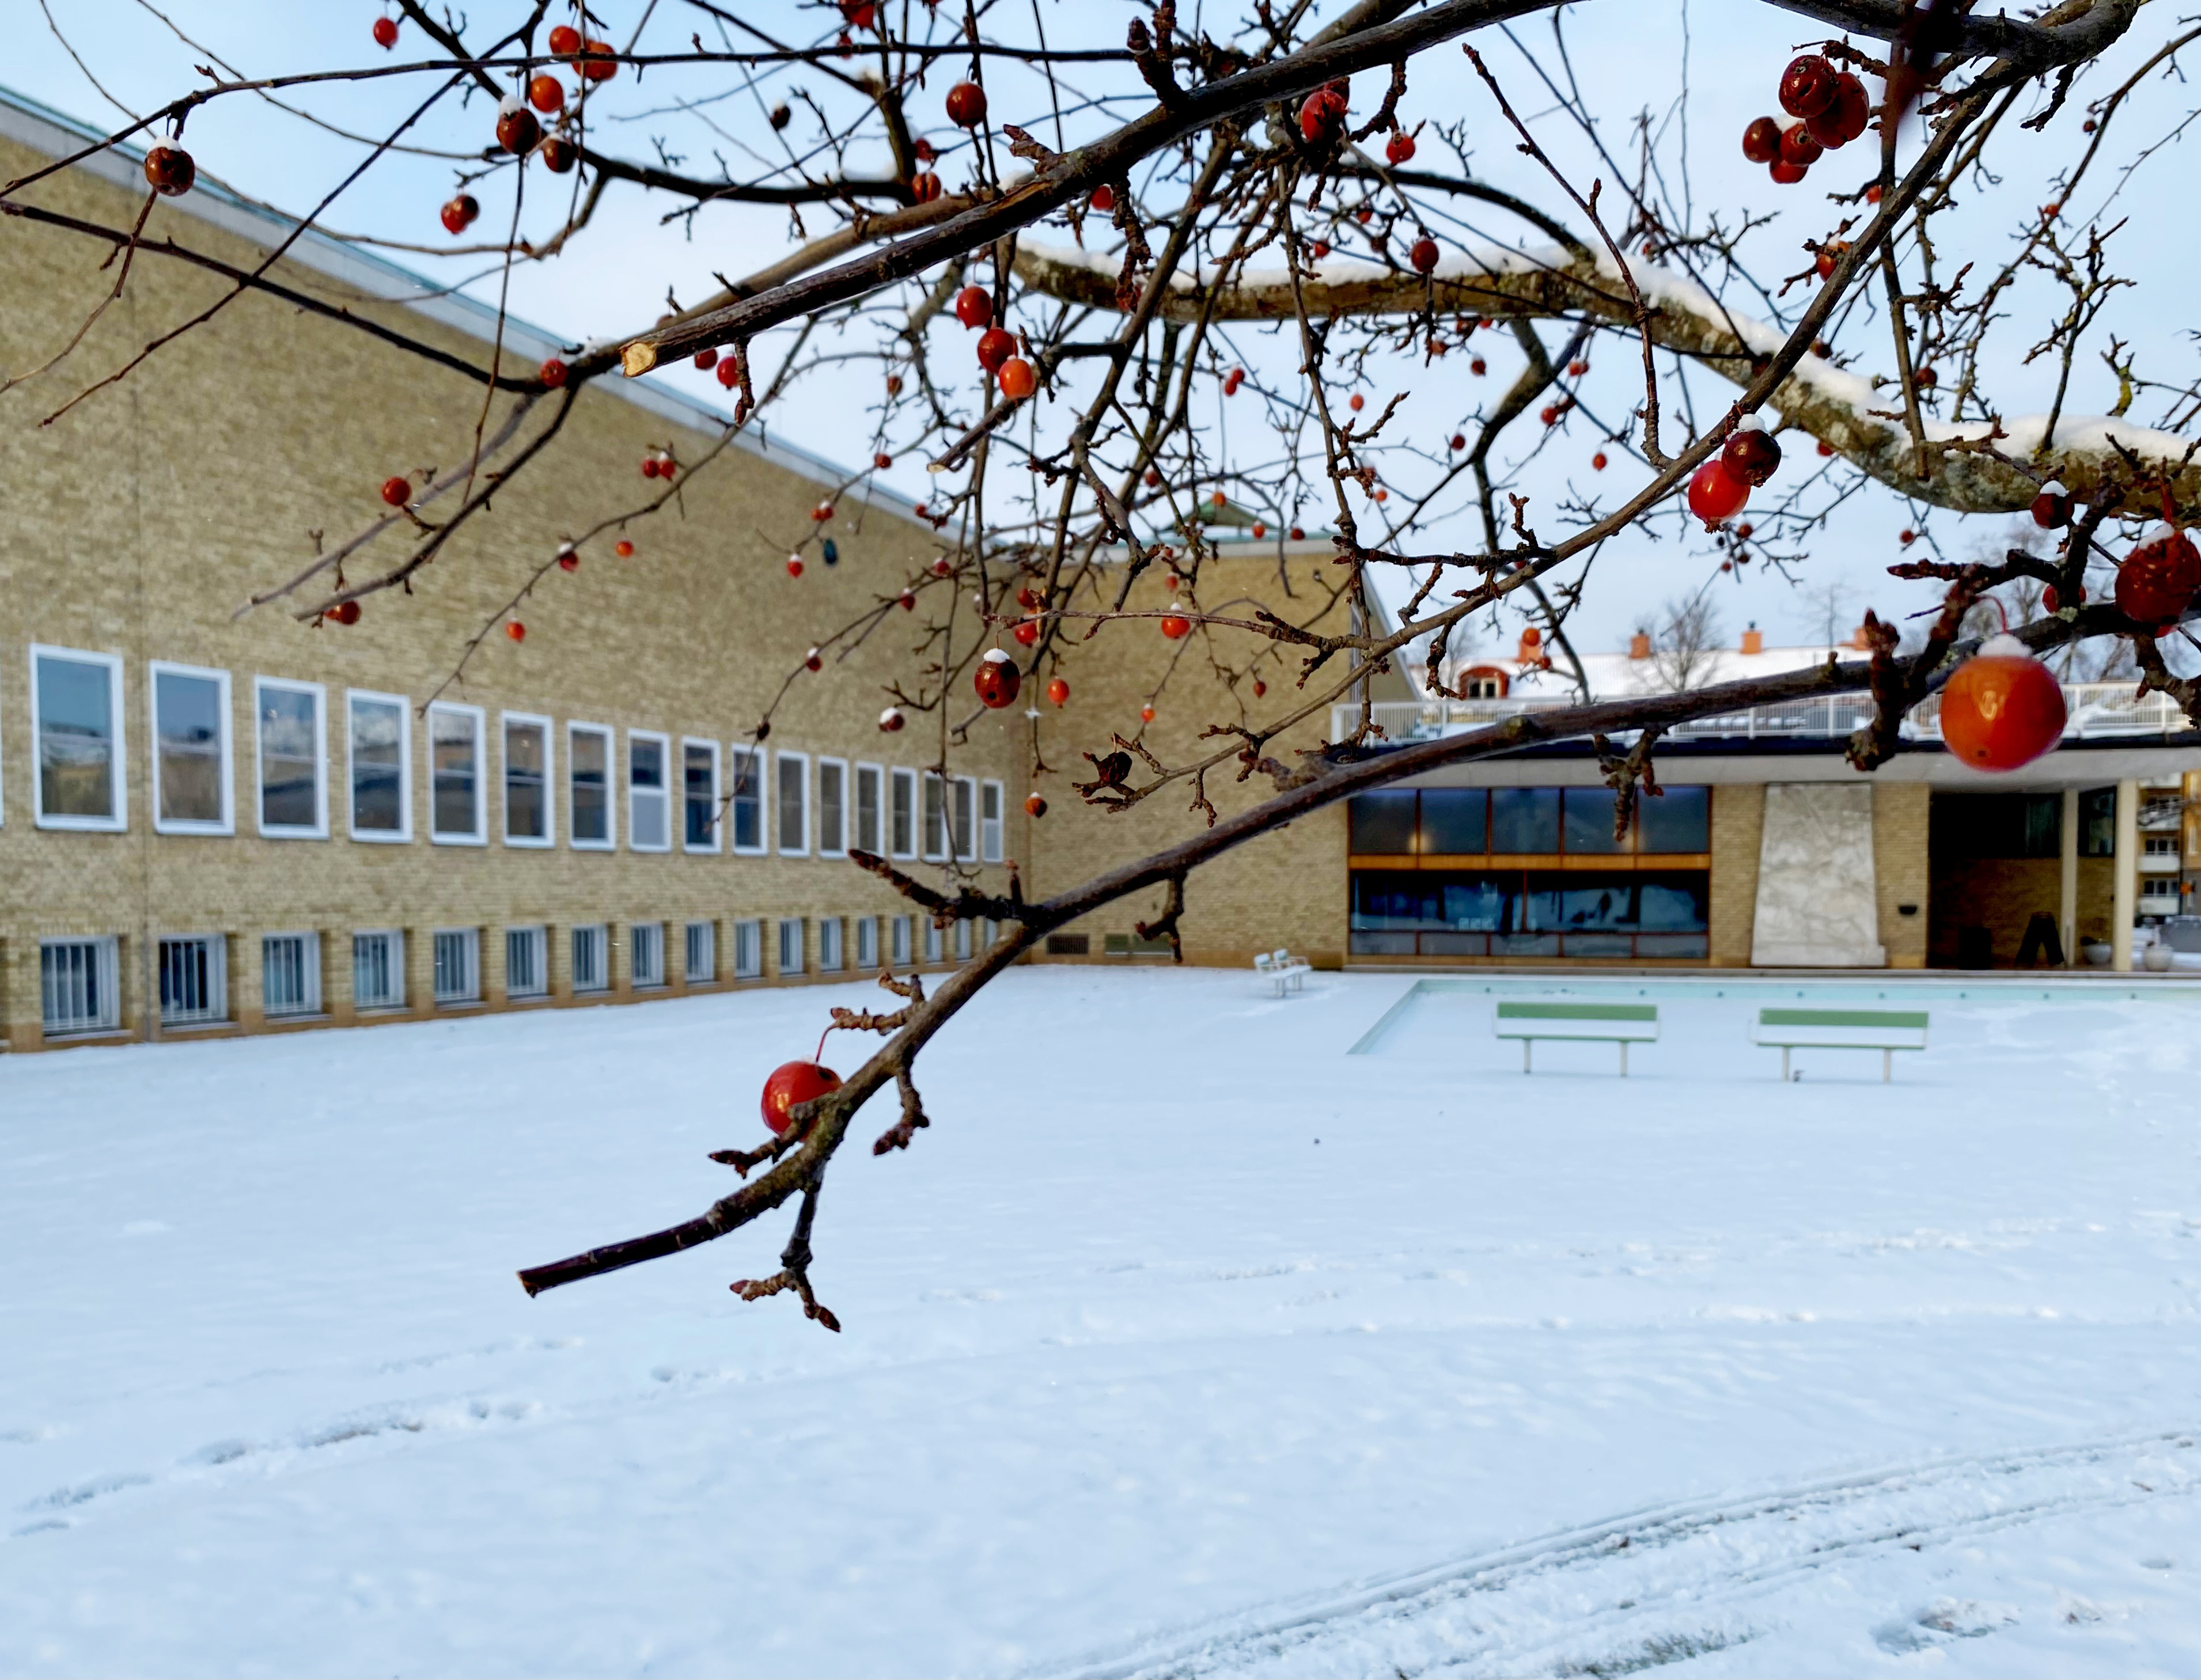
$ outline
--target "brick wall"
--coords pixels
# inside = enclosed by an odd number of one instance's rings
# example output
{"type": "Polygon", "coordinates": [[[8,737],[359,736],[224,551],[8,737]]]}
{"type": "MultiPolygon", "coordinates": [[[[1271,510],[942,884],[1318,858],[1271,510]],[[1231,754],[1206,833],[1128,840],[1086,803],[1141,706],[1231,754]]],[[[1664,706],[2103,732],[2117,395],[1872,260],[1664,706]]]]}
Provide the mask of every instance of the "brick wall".
{"type": "Polygon", "coordinates": [[[1764,807],[1764,786],[1722,784],[1711,790],[1711,864],[1710,887],[1710,963],[1716,967],[1746,967],[1750,965],[1764,807]]]}
{"type": "MultiPolygon", "coordinates": [[[[1241,631],[1203,625],[1178,642],[1163,637],[1156,620],[1133,618],[1105,625],[1089,657],[1069,670],[1072,696],[1061,712],[1042,704],[1038,751],[1053,772],[1033,781],[1049,805],[1045,817],[1030,822],[1020,854],[1030,858],[1038,893],[1055,893],[1195,833],[1206,819],[1189,810],[1193,785],[1177,782],[1120,815],[1085,805],[1068,787],[1093,775],[1083,752],[1106,753],[1111,732],[1141,738],[1165,764],[1186,764],[1216,751],[1219,743],[1198,738],[1206,726],[1273,717],[1292,691],[1302,659],[1241,631]],[[1142,735],[1141,707],[1151,699],[1157,716],[1142,735]],[[1250,689],[1256,678],[1268,688],[1258,702],[1250,689]]],[[[1341,964],[1346,952],[1348,905],[1345,807],[1341,801],[1249,842],[1189,878],[1182,933],[1188,962],[1234,965],[1282,945],[1326,968],[1341,964]]],[[[1312,629],[1340,633],[1347,623],[1342,603],[1321,614],[1314,610],[1335,586],[1324,556],[1269,553],[1203,562],[1198,596],[1204,611],[1227,617],[1250,594],[1275,599],[1280,564],[1312,629]]],[[[1125,934],[1160,911],[1166,895],[1158,888],[1118,902],[1065,930],[1089,939],[1091,959],[1100,960],[1107,934],[1125,934]]],[[[1238,766],[1229,759],[1208,775],[1204,790],[1224,818],[1276,793],[1268,776],[1237,781],[1238,766]]],[[[1265,754],[1288,764],[1327,736],[1328,706],[1264,746],[1265,754]]],[[[1171,596],[1159,569],[1142,576],[1125,606],[1130,612],[1157,612],[1171,596]]],[[[1381,699],[1409,697],[1405,680],[1393,672],[1372,678],[1381,699]]]]}
{"type": "MultiPolygon", "coordinates": [[[[328,1014],[349,1018],[351,930],[406,928],[411,998],[425,1001],[432,928],[479,928],[487,1006],[502,1006],[504,927],[547,924],[555,1000],[571,998],[565,932],[577,923],[664,922],[672,990],[679,990],[682,923],[713,920],[725,973],[736,918],[803,916],[814,975],[819,917],[898,913],[901,899],[843,861],[685,853],[678,847],[678,740],[742,740],[811,644],[917,576],[935,549],[924,527],[848,499],[832,525],[842,561],[785,575],[786,543],[809,530],[820,486],[790,467],[732,453],[686,482],[678,502],[631,527],[635,558],[615,559],[606,533],[572,575],[554,569],[516,610],[529,630],[522,646],[492,634],[449,696],[486,709],[489,846],[430,845],[426,729],[412,717],[414,843],[365,845],[347,837],[343,697],[352,688],[425,700],[561,540],[646,498],[638,461],[662,444],[692,463],[712,441],[606,391],[588,389],[535,467],[418,576],[412,594],[372,596],[356,627],[310,629],[276,606],[235,617],[246,597],[296,573],[314,554],[315,531],[332,543],[385,512],[374,492],[386,476],[465,460],[482,396],[478,383],[353,331],[249,294],[49,428],[37,420],[154,335],[218,297],[221,283],[199,269],[141,255],[126,294],[59,372],[0,399],[0,1030],[15,1050],[38,1045],[40,938],[120,934],[125,1030],[144,1031],[151,940],[166,933],[228,935],[232,1013],[241,1027],[259,1026],[261,935],[305,928],[320,933],[328,1014]],[[675,850],[659,855],[619,851],[575,852],[561,790],[554,849],[519,851],[500,843],[498,714],[507,709],[553,718],[561,785],[567,720],[613,726],[622,776],[629,729],[665,732],[673,740],[675,850]],[[27,645],[37,641],[121,657],[129,829],[120,834],[46,832],[33,826],[27,645]],[[147,661],[156,659],[229,671],[236,834],[203,839],[151,832],[147,661]],[[277,840],[256,833],[252,682],[256,674],[326,685],[330,839],[277,840]]],[[[908,674],[919,617],[896,614],[846,658],[797,676],[773,717],[771,746],[914,768],[941,753],[936,714],[891,737],[875,727],[889,676],[908,674]]],[[[0,367],[35,366],[67,338],[103,290],[105,244],[15,221],[1,249],[0,367]]],[[[1002,780],[1021,799],[1021,718],[983,715],[951,755],[954,772],[1002,780]]],[[[489,346],[394,305],[350,298],[327,276],[286,266],[284,279],[481,364],[489,346]]],[[[72,170],[29,190],[38,202],[109,225],[127,225],[137,207],[127,195],[72,170]]],[[[253,247],[161,203],[147,229],[239,265],[258,260],[253,247]]],[[[348,576],[373,571],[402,552],[385,539],[354,561],[348,576]]],[[[0,143],[0,169],[22,173],[35,155],[0,143]]],[[[622,958],[610,997],[630,996],[622,958]]]]}
{"type": "Polygon", "coordinates": [[[1921,968],[1927,964],[1931,886],[1928,876],[1928,817],[1929,791],[1925,784],[1882,781],[1874,783],[1873,833],[1879,938],[1891,968],[1921,968]]]}

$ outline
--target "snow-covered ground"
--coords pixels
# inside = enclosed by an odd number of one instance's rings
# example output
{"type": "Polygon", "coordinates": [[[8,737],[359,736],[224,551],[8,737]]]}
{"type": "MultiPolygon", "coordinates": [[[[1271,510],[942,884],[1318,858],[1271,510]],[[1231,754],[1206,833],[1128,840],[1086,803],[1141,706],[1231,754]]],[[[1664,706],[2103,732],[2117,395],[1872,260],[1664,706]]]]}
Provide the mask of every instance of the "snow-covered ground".
{"type": "Polygon", "coordinates": [[[1408,1674],[2183,1674],[2201,1670],[2201,1343],[2197,1338],[2201,992],[1931,995],[1933,1045],[1881,1086],[1876,1057],[1800,1053],[1799,1084],[1746,1042],[1749,989],[1664,988],[1665,1034],[1617,1080],[1607,1046],[1541,1047],[1529,1079],[1477,995],[1425,998],[1354,1056],[1407,981],[1326,975],[1280,1002],[1235,974],[1015,971],[927,1052],[922,1081],[936,1124],[905,1155],[871,1157],[868,1119],[823,1198],[815,1276],[845,1335],[725,1288],[772,1267],[786,1223],[530,1301],[513,1270],[693,1214],[731,1182],[705,1151],[754,1139],[762,1074],[813,1043],[827,1005],[878,993],[856,986],[257,1039],[0,1058],[0,1669],[11,1673],[1408,1674]]]}

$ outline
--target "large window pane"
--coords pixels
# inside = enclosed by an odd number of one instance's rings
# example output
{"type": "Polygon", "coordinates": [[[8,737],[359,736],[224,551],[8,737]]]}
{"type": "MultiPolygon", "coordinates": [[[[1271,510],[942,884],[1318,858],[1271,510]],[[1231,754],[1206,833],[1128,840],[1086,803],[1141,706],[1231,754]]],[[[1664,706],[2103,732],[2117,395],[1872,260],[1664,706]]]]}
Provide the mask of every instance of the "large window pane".
{"type": "Polygon", "coordinates": [[[221,682],[213,677],[163,670],[154,675],[154,694],[159,764],[159,816],[167,822],[217,824],[222,821],[223,717],[221,682]]]}
{"type": "Polygon", "coordinates": [[[543,723],[507,720],[504,728],[505,831],[507,839],[543,840],[549,839],[547,771],[547,729],[543,723]]]}
{"type": "Polygon", "coordinates": [[[395,834],[403,833],[407,824],[403,786],[405,708],[397,703],[354,697],[350,702],[350,730],[351,824],[355,832],[395,834]]]}
{"type": "Polygon", "coordinates": [[[1630,849],[1627,839],[1616,840],[1614,830],[1617,794],[1610,787],[1570,787],[1564,790],[1564,848],[1569,854],[1607,854],[1630,849]]]}
{"type": "Polygon", "coordinates": [[[1491,789],[1490,850],[1497,853],[1557,853],[1559,849],[1560,805],[1559,789],[1553,787],[1517,787],[1491,789]]]}
{"type": "Polygon", "coordinates": [[[840,764],[820,760],[818,768],[819,811],[818,814],[819,850],[822,855],[838,855],[845,850],[845,767],[840,764]]]}
{"type": "Polygon", "coordinates": [[[694,849],[715,849],[718,846],[718,764],[715,747],[707,743],[688,742],[684,745],[684,845],[694,849]]]}
{"type": "Polygon", "coordinates": [[[579,843],[607,844],[610,840],[608,787],[608,736],[598,729],[569,731],[569,793],[572,840],[579,843]]]}
{"type": "Polygon", "coordinates": [[[318,695],[308,690],[261,685],[257,696],[261,822],[262,828],[308,829],[318,828],[320,817],[317,780],[320,740],[318,695]]]}
{"type": "Polygon", "coordinates": [[[1484,789],[1435,788],[1423,790],[1420,795],[1420,850],[1425,853],[1442,854],[1481,853],[1487,850],[1487,798],[1484,789]]]}
{"type": "Polygon", "coordinates": [[[882,772],[877,767],[859,766],[856,770],[855,822],[855,846],[859,849],[877,856],[882,852],[882,772]]]}
{"type": "Polygon", "coordinates": [[[117,817],[114,782],[114,723],[109,668],[104,664],[41,654],[37,662],[40,803],[45,816],[110,819],[117,817]]]}
{"type": "Polygon", "coordinates": [[[762,754],[737,746],[733,751],[729,772],[731,777],[732,842],[737,851],[760,851],[764,847],[762,769],[762,754]]]}
{"type": "Polygon", "coordinates": [[[1350,852],[1356,853],[1406,855],[1414,852],[1417,794],[1412,790],[1385,790],[1353,797],[1349,802],[1350,852]]]}
{"type": "Polygon", "coordinates": [[[1638,842],[1640,852],[1658,853],[1705,853],[1710,851],[1709,833],[1710,789],[1704,787],[1667,787],[1659,798],[1639,797],[1637,807],[1638,842]]]}
{"type": "Polygon", "coordinates": [[[943,783],[938,776],[928,773],[924,779],[924,856],[932,858],[944,858],[948,852],[948,830],[946,794],[943,783]]]}
{"type": "Polygon", "coordinates": [[[629,734],[630,791],[629,845],[638,850],[665,850],[670,846],[666,748],[662,741],[629,734]]]}
{"type": "Polygon", "coordinates": [[[777,759],[777,824],[778,849],[789,852],[802,852],[808,848],[807,800],[807,762],[799,755],[780,754],[777,759]]]}
{"type": "Polygon", "coordinates": [[[892,772],[889,836],[892,855],[901,858],[916,854],[916,780],[913,771],[897,770],[892,772]]]}
{"type": "Polygon", "coordinates": [[[432,812],[433,833],[440,837],[472,838],[479,836],[479,722],[472,714],[433,707],[430,717],[433,784],[432,812]]]}
{"type": "Polygon", "coordinates": [[[967,861],[976,858],[977,850],[975,783],[968,778],[959,778],[954,784],[954,835],[956,857],[967,861]]]}

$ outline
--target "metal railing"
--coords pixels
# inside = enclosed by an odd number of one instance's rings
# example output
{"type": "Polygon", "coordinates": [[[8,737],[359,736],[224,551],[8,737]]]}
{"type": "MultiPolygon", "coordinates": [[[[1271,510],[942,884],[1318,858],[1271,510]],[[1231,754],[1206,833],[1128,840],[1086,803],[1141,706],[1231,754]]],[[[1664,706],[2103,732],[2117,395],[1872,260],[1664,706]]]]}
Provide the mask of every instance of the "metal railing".
{"type": "MultiPolygon", "coordinates": [[[[1847,735],[1869,720],[1872,703],[1864,694],[1842,694],[1764,705],[1691,721],[1670,730],[1670,740],[1835,738],[1847,735]]],[[[2066,684],[2067,739],[2173,733],[2192,727],[2172,698],[2156,692],[2137,696],[2134,682],[2066,684]]],[[[1570,697],[1525,696],[1517,698],[1375,702],[1373,720],[1390,741],[1425,740],[1500,723],[1514,715],[1553,710],[1576,704],[1570,697]]],[[[1911,710],[1901,729],[1911,740],[1939,740],[1940,697],[1937,694],[1911,710]]],[[[1359,707],[1338,704],[1332,710],[1331,740],[1342,739],[1357,725],[1359,707]]]]}

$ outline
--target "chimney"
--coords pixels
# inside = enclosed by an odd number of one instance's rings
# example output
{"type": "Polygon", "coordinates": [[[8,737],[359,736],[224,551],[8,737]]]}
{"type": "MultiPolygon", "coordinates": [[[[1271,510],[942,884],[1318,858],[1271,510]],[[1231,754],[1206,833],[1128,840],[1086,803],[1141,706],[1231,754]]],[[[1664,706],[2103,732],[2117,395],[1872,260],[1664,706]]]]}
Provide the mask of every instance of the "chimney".
{"type": "Polygon", "coordinates": [[[1517,662],[1524,666],[1535,666],[1542,660],[1541,634],[1539,628],[1532,624],[1523,629],[1521,634],[1517,652],[1517,662]]]}
{"type": "Polygon", "coordinates": [[[1846,645],[1854,649],[1864,650],[1870,647],[1865,627],[1861,624],[1852,633],[1846,645]]]}
{"type": "Polygon", "coordinates": [[[1742,635],[1740,652],[1746,655],[1755,655],[1764,653],[1764,641],[1763,634],[1752,622],[1742,635]]]}
{"type": "Polygon", "coordinates": [[[1632,661],[1648,659],[1652,654],[1652,639],[1647,631],[1637,630],[1631,638],[1629,656],[1632,661]]]}

